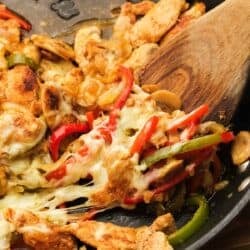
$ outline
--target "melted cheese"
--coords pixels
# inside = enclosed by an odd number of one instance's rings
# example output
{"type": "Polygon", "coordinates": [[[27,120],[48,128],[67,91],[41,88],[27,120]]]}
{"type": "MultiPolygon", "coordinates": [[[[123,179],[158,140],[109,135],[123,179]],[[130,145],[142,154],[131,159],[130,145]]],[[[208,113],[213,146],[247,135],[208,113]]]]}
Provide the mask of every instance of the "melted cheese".
{"type": "Polygon", "coordinates": [[[14,232],[14,227],[10,223],[6,221],[0,213],[0,244],[1,250],[9,250],[10,248],[10,243],[13,230],[14,232]]]}
{"type": "Polygon", "coordinates": [[[11,158],[24,153],[31,149],[40,142],[44,135],[46,130],[46,124],[42,118],[35,118],[28,110],[18,109],[8,109],[0,114],[0,154],[7,154],[11,158]]]}

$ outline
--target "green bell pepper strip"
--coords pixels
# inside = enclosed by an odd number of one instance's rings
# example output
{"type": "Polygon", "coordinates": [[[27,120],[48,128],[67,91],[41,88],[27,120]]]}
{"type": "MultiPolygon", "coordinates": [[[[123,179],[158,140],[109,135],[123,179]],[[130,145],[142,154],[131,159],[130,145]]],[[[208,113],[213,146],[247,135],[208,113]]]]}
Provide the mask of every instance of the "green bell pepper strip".
{"type": "Polygon", "coordinates": [[[186,205],[191,206],[197,206],[198,204],[198,208],[194,214],[191,220],[186,224],[175,232],[171,234],[168,236],[168,240],[170,244],[174,246],[182,243],[189,238],[196,232],[198,231],[200,227],[204,224],[208,217],[209,213],[209,208],[206,200],[204,196],[199,195],[195,195],[187,199],[186,205]]]}
{"type": "Polygon", "coordinates": [[[234,139],[234,136],[232,132],[225,132],[220,134],[218,133],[213,134],[204,136],[190,140],[173,144],[173,145],[162,148],[156,151],[152,154],[144,159],[142,162],[143,163],[148,167],[163,159],[164,159],[175,156],[176,155],[185,153],[206,148],[220,143],[225,143],[229,142],[234,139]]]}
{"type": "Polygon", "coordinates": [[[31,69],[36,70],[37,70],[39,66],[38,65],[37,63],[33,61],[34,60],[30,58],[21,53],[14,53],[7,57],[8,67],[9,68],[13,67],[13,66],[21,64],[26,65],[28,65],[31,69]]]}

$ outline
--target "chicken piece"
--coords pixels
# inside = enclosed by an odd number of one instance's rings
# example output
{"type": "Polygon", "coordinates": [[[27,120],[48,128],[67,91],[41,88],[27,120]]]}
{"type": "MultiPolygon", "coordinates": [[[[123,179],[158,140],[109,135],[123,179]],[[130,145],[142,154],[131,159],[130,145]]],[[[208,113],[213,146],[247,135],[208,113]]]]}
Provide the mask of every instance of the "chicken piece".
{"type": "Polygon", "coordinates": [[[30,41],[30,39],[26,39],[21,43],[19,43],[17,47],[14,51],[14,53],[17,52],[24,54],[26,57],[30,58],[37,64],[41,63],[40,62],[40,57],[41,57],[40,53],[39,48],[30,41]]]}
{"type": "Polygon", "coordinates": [[[141,16],[146,14],[155,4],[155,3],[151,1],[147,1],[145,0],[138,3],[134,3],[128,2],[124,3],[121,8],[121,15],[127,16],[130,18],[130,22],[133,23],[135,23],[136,19],[136,17],[140,15],[141,16]]]}
{"type": "Polygon", "coordinates": [[[43,59],[40,66],[39,75],[43,83],[41,86],[41,95],[40,99],[43,113],[47,123],[50,128],[53,129],[64,123],[68,123],[84,120],[83,113],[80,107],[77,107],[75,102],[77,99],[80,85],[83,80],[83,74],[80,68],[76,68],[70,61],[61,60],[57,62],[53,62],[48,60],[43,59]]]}
{"type": "Polygon", "coordinates": [[[170,41],[171,40],[178,34],[183,30],[191,23],[204,14],[205,12],[206,7],[204,3],[200,2],[197,2],[189,9],[182,14],[175,25],[164,37],[161,42],[161,44],[164,44],[170,41]]]}
{"type": "Polygon", "coordinates": [[[0,43],[6,44],[7,45],[9,49],[14,48],[16,44],[20,42],[20,31],[18,23],[14,20],[8,19],[10,20],[4,20],[0,19],[0,43]]]}
{"type": "Polygon", "coordinates": [[[152,230],[157,231],[161,231],[167,234],[170,234],[176,231],[175,221],[174,220],[173,216],[169,213],[162,215],[156,218],[150,227],[151,227],[152,230]]]}
{"type": "Polygon", "coordinates": [[[19,65],[8,71],[6,74],[2,73],[2,77],[0,80],[2,86],[4,86],[2,91],[5,93],[0,94],[5,101],[14,103],[19,104],[31,111],[35,115],[39,115],[40,111],[39,102],[38,98],[39,88],[38,79],[36,75],[28,66],[23,65],[19,65]]]}
{"type": "Polygon", "coordinates": [[[235,165],[239,165],[241,164],[250,158],[250,132],[248,131],[241,131],[236,137],[232,147],[231,153],[233,162],[235,165]]]}
{"type": "Polygon", "coordinates": [[[146,43],[139,47],[134,50],[131,55],[123,64],[125,67],[132,68],[136,79],[137,79],[137,76],[141,68],[147,63],[149,59],[152,55],[158,48],[159,46],[155,43],[146,43]]]}
{"type": "Polygon", "coordinates": [[[76,33],[74,45],[74,49],[76,57],[76,61],[79,65],[82,70],[85,74],[91,73],[95,69],[92,69],[91,61],[93,57],[94,58],[95,54],[101,54],[104,49],[104,48],[99,46],[101,42],[101,29],[96,26],[92,26],[88,27],[85,27],[81,29],[76,33]]]}
{"type": "Polygon", "coordinates": [[[76,56],[76,60],[81,68],[85,75],[95,78],[103,83],[110,83],[114,82],[117,78],[117,67],[119,63],[120,57],[118,55],[121,49],[116,49],[122,44],[118,44],[113,41],[107,41],[101,39],[101,32],[99,28],[95,26],[91,26],[89,27],[85,27],[79,30],[76,35],[75,40],[75,45],[74,47],[76,56]]]}
{"type": "Polygon", "coordinates": [[[171,246],[167,240],[166,235],[162,232],[157,232],[151,229],[151,228],[146,227],[142,229],[140,229],[138,230],[136,236],[136,250],[160,250],[158,249],[165,250],[173,250],[172,246],[171,246]]]}
{"type": "Polygon", "coordinates": [[[42,110],[45,118],[48,125],[52,130],[61,125],[67,123],[73,123],[77,121],[76,112],[74,112],[71,101],[71,98],[66,96],[60,89],[50,85],[43,85],[41,91],[41,100],[42,110]]]}
{"type": "Polygon", "coordinates": [[[113,50],[116,50],[116,53],[121,61],[122,58],[123,60],[124,61],[129,58],[132,52],[132,46],[130,40],[130,33],[133,25],[132,24],[129,16],[123,15],[122,12],[117,19],[117,20],[113,28],[113,33],[111,38],[113,50]]]}
{"type": "Polygon", "coordinates": [[[47,36],[43,35],[32,35],[31,37],[31,41],[38,47],[49,51],[53,53],[66,60],[73,60],[75,59],[75,55],[74,51],[71,46],[70,46],[64,42],[58,39],[51,38],[47,36]]]}
{"type": "MultiPolygon", "coordinates": [[[[134,192],[133,179],[137,178],[138,182],[140,178],[139,173],[136,172],[129,158],[127,153],[120,151],[111,151],[110,149],[109,153],[106,153],[104,161],[105,163],[105,168],[108,174],[108,182],[106,182],[103,188],[98,190],[91,195],[89,201],[93,204],[100,206],[108,207],[116,203],[123,204],[124,198],[128,196],[134,192]]],[[[98,173],[94,173],[96,174],[96,184],[98,180],[98,173]]]]}
{"type": "Polygon", "coordinates": [[[94,78],[87,76],[80,86],[79,91],[77,98],[77,103],[82,106],[85,107],[92,106],[96,105],[98,98],[101,94],[104,88],[104,84],[103,84],[98,80],[94,78]]]}
{"type": "Polygon", "coordinates": [[[40,142],[44,135],[46,130],[46,125],[42,118],[37,118],[32,115],[28,110],[19,105],[8,103],[4,103],[1,108],[0,121],[0,158],[3,157],[12,158],[17,156],[26,152],[32,148],[40,142]]]}
{"type": "Polygon", "coordinates": [[[83,74],[80,68],[76,68],[70,61],[61,60],[57,62],[53,62],[48,60],[43,59],[41,62],[40,66],[39,75],[43,82],[47,85],[52,85],[57,87],[65,92],[69,97],[73,98],[77,98],[78,93],[79,89],[79,86],[83,80],[83,74]]]}
{"type": "Polygon", "coordinates": [[[4,196],[6,194],[7,190],[7,178],[6,171],[4,166],[0,166],[0,197],[4,196]]]}
{"type": "Polygon", "coordinates": [[[129,38],[129,34],[132,28],[132,27],[136,20],[138,15],[142,16],[146,14],[155,4],[154,2],[150,1],[142,1],[138,3],[125,2],[121,7],[121,11],[114,25],[112,37],[112,40],[121,41],[123,40],[124,44],[131,49],[130,41],[129,38]]]}
{"type": "Polygon", "coordinates": [[[156,250],[160,249],[165,250],[172,250],[172,247],[170,246],[164,233],[157,230],[164,228],[167,226],[174,227],[170,224],[174,224],[173,217],[169,214],[164,215],[159,218],[150,226],[146,226],[138,228],[126,227],[120,226],[110,223],[91,220],[78,220],[78,222],[65,225],[59,225],[53,224],[44,219],[39,217],[31,212],[19,209],[18,212],[11,208],[4,210],[4,218],[15,226],[16,230],[23,235],[25,243],[39,250],[46,249],[59,249],[66,250],[74,249],[74,242],[72,239],[72,235],[76,237],[84,243],[101,250],[156,250]],[[169,225],[163,225],[164,222],[169,225]]]}
{"type": "Polygon", "coordinates": [[[134,24],[131,31],[131,41],[134,48],[146,43],[153,43],[158,42],[161,38],[176,22],[181,12],[185,7],[186,3],[185,0],[160,0],[147,14],[134,24]]]}
{"type": "Polygon", "coordinates": [[[72,224],[73,225],[68,227],[69,232],[74,235],[83,242],[98,249],[103,250],[136,250],[136,228],[122,227],[109,223],[100,222],[94,221],[84,221],[78,223],[76,227],[72,224]]]}
{"type": "Polygon", "coordinates": [[[47,82],[53,82],[55,86],[60,86],[63,81],[64,76],[69,73],[69,72],[75,68],[71,61],[62,60],[55,62],[46,59],[42,59],[40,64],[39,75],[42,81],[46,83],[47,82]]]}
{"type": "Polygon", "coordinates": [[[64,230],[74,235],[78,238],[83,242],[98,249],[103,250],[160,250],[158,249],[167,250],[171,250],[173,249],[168,242],[166,236],[163,232],[156,231],[151,227],[144,227],[138,228],[124,227],[118,226],[111,223],[107,223],[94,221],[84,221],[77,224],[78,225],[73,224],[64,227],[63,231],[64,230]]]}
{"type": "Polygon", "coordinates": [[[122,92],[123,84],[119,84],[115,83],[113,84],[105,84],[102,93],[98,96],[97,103],[97,104],[101,109],[106,110],[110,110],[110,107],[115,101],[121,93],[122,92]]]}
{"type": "Polygon", "coordinates": [[[205,3],[201,2],[197,2],[195,3],[187,10],[181,15],[184,16],[191,16],[195,18],[198,18],[205,13],[206,9],[206,7],[205,3]]]}
{"type": "Polygon", "coordinates": [[[46,222],[30,212],[21,211],[16,213],[13,209],[7,209],[4,214],[5,218],[10,222],[14,224],[17,230],[17,232],[23,234],[24,242],[36,250],[76,250],[76,243],[72,236],[66,233],[56,231],[56,226],[46,222]]]}
{"type": "Polygon", "coordinates": [[[6,50],[5,45],[1,43],[1,40],[0,42],[0,70],[4,70],[8,68],[8,64],[5,56],[6,50]]]}

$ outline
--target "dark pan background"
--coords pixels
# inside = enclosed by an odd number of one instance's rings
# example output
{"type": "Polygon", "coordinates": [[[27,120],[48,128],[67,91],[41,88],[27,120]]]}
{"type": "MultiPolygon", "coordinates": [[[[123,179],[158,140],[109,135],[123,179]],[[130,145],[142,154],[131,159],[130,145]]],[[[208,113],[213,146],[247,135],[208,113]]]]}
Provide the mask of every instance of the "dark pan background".
{"type": "MultiPolygon", "coordinates": [[[[186,249],[184,250],[198,249],[219,233],[242,209],[249,201],[250,193],[249,187],[239,193],[238,187],[244,179],[250,175],[250,163],[245,173],[239,173],[236,167],[232,166],[228,147],[221,152],[224,164],[227,166],[227,171],[225,174],[225,179],[229,180],[230,184],[223,190],[218,192],[210,198],[210,214],[209,219],[206,224],[202,227],[200,231],[182,245],[176,248],[177,250],[186,249]],[[231,198],[227,197],[232,194],[231,198]]],[[[40,18],[49,18],[52,12],[49,6],[49,2],[57,2],[53,0],[49,1],[41,0],[29,0],[24,1],[18,0],[5,0],[4,2],[10,7],[17,11],[21,11],[27,17],[31,18],[31,22],[38,22],[40,18]],[[34,17],[31,10],[42,10],[40,9],[46,10],[43,15],[34,17]],[[29,12],[25,13],[22,7],[24,4],[29,5],[29,12]]],[[[106,213],[99,217],[100,220],[108,220],[118,224],[130,226],[137,226],[150,223],[154,218],[143,209],[139,209],[135,212],[119,210],[120,209],[106,213]]],[[[244,95],[233,120],[230,126],[236,132],[240,130],[250,130],[250,79],[249,77],[247,86],[245,90],[244,95]]],[[[89,7],[84,4],[92,5],[96,4],[105,8],[112,5],[112,2],[118,2],[121,0],[114,0],[110,1],[104,0],[103,1],[75,0],[74,2],[84,11],[84,7],[89,7]]],[[[203,0],[206,4],[208,10],[215,7],[224,0],[203,0]]],[[[61,20],[62,25],[70,26],[74,20],[79,21],[79,16],[68,20],[61,20]]],[[[60,22],[60,18],[57,17],[50,20],[51,23],[55,22],[55,24],[60,22]]],[[[181,224],[185,219],[185,215],[178,220],[177,224],[181,224]]],[[[39,31],[34,28],[34,32],[39,31]]],[[[50,30],[50,34],[54,32],[50,30]]],[[[223,249],[227,249],[226,245],[223,249]]]]}

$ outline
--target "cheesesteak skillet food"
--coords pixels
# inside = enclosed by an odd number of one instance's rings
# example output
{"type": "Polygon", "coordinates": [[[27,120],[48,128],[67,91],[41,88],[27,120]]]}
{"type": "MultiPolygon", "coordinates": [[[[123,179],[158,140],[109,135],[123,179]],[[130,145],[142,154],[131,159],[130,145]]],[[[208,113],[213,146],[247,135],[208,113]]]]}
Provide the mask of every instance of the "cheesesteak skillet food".
{"type": "MultiPolygon", "coordinates": [[[[102,39],[101,25],[82,27],[76,34],[73,47],[59,40],[43,35],[33,35],[29,38],[21,39],[21,28],[28,31],[32,28],[29,23],[12,12],[5,5],[0,5],[0,185],[0,250],[10,249],[12,238],[17,234],[22,235],[25,243],[35,249],[55,249],[64,250],[92,248],[102,250],[131,249],[171,249],[185,240],[198,230],[208,217],[208,207],[205,197],[213,192],[221,180],[222,169],[220,161],[216,153],[220,143],[228,143],[233,140],[233,134],[221,125],[211,121],[200,123],[210,108],[205,104],[188,114],[180,111],[181,101],[174,93],[158,89],[156,84],[140,86],[137,80],[138,72],[161,43],[167,42],[190,23],[205,12],[205,4],[198,2],[191,6],[184,0],[160,0],[159,2],[145,1],[134,4],[128,2],[121,6],[121,11],[114,24],[112,36],[108,39],[102,39]],[[109,223],[95,220],[96,214],[117,207],[133,209],[142,204],[155,208],[156,218],[151,225],[137,228],[123,227],[109,223]],[[170,212],[180,211],[184,205],[197,208],[191,220],[181,228],[176,228],[174,218],[170,212]],[[159,103],[167,107],[169,112],[165,112],[160,108],[159,103]]],[[[236,159],[237,164],[246,159],[236,159]]]]}

